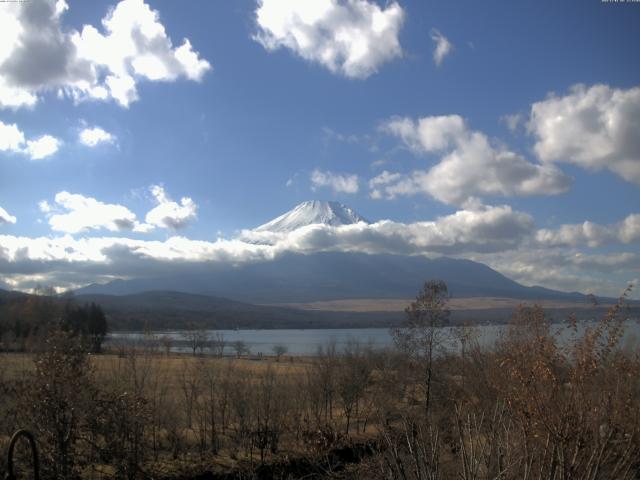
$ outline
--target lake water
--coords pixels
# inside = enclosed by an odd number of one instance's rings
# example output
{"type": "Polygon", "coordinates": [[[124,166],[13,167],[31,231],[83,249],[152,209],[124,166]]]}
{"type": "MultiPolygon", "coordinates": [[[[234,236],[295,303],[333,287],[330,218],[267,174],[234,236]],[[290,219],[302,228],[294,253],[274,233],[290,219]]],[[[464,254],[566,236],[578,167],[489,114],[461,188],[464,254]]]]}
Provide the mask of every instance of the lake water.
{"type": "MultiPolygon", "coordinates": [[[[252,355],[272,355],[274,346],[285,345],[288,350],[288,355],[302,356],[315,355],[320,347],[335,342],[337,350],[342,350],[348,342],[355,340],[362,344],[369,344],[375,348],[391,347],[393,341],[390,330],[385,328],[367,328],[365,329],[294,329],[260,330],[210,330],[206,332],[212,338],[217,334],[222,336],[226,344],[225,355],[232,355],[234,351],[230,344],[239,340],[245,342],[252,355]]],[[[141,346],[157,344],[162,348],[161,337],[171,338],[171,350],[175,352],[190,352],[184,331],[163,331],[150,333],[130,332],[115,332],[108,335],[107,346],[141,346]]],[[[474,330],[478,343],[482,346],[491,346],[504,330],[506,326],[498,325],[475,326],[474,330]]],[[[640,334],[640,326],[637,321],[628,321],[622,344],[627,348],[636,348],[640,334]]],[[[454,331],[450,328],[442,328],[442,335],[448,348],[452,350],[459,348],[459,343],[455,340],[454,331]]],[[[560,342],[570,337],[570,331],[561,325],[554,325],[552,329],[561,331],[560,342]]]]}

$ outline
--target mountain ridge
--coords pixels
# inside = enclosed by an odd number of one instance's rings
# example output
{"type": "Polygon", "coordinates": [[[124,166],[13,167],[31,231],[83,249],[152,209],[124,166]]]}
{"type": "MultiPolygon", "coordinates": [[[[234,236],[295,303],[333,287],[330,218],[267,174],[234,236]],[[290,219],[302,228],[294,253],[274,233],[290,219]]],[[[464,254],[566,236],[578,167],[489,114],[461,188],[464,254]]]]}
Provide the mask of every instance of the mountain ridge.
{"type": "Polygon", "coordinates": [[[446,282],[452,295],[459,297],[478,297],[483,296],[528,299],[585,299],[583,294],[556,291],[542,287],[525,287],[483,264],[466,259],[414,257],[393,255],[338,252],[323,252],[312,254],[285,253],[274,260],[252,263],[200,273],[126,280],[117,280],[104,284],[93,284],[76,290],[76,294],[96,294],[123,295],[155,290],[168,290],[196,294],[212,295],[249,303],[269,304],[357,298],[412,298],[427,280],[438,279],[446,282]]]}

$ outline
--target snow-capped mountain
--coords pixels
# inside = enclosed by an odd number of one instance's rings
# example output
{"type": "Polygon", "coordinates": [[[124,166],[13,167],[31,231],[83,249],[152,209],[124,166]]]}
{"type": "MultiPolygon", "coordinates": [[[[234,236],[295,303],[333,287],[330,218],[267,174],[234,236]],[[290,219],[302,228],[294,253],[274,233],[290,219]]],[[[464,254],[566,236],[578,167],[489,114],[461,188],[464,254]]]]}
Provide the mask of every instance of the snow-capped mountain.
{"type": "Polygon", "coordinates": [[[370,223],[367,220],[350,208],[338,202],[330,201],[318,201],[314,200],[301,203],[288,212],[256,228],[255,231],[262,232],[289,232],[304,226],[315,224],[321,224],[333,226],[337,226],[353,224],[360,222],[370,223]]]}
{"type": "MultiPolygon", "coordinates": [[[[103,285],[95,284],[76,290],[76,294],[129,295],[152,291],[169,291],[200,295],[212,295],[250,303],[269,304],[307,302],[342,299],[410,299],[424,282],[431,279],[439,279],[446,282],[452,295],[459,297],[488,297],[526,299],[584,299],[581,294],[560,292],[537,287],[523,286],[485,265],[470,260],[441,257],[433,259],[418,255],[414,256],[371,254],[356,252],[327,252],[305,253],[283,252],[270,260],[234,263],[226,262],[212,263],[203,269],[187,270],[164,276],[113,281],[103,285]]],[[[245,231],[242,241],[268,245],[274,236],[276,242],[293,230],[309,225],[320,224],[335,226],[349,225],[367,221],[353,210],[337,202],[309,201],[300,204],[288,212],[254,230],[245,231]]]]}

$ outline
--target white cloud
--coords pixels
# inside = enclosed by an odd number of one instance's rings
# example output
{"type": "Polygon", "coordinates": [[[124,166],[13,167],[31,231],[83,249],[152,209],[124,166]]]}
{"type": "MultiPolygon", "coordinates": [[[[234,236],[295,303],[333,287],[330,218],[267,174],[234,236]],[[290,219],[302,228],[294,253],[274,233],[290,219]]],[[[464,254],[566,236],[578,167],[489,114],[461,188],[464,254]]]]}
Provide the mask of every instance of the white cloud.
{"type": "Polygon", "coordinates": [[[515,132],[518,128],[525,120],[522,114],[518,113],[513,114],[506,114],[501,117],[501,119],[505,124],[511,132],[515,132]]]}
{"type": "Polygon", "coordinates": [[[389,3],[383,8],[372,2],[364,0],[315,0],[311,1],[287,0],[258,0],[258,6],[255,13],[258,30],[254,38],[268,50],[272,51],[285,46],[304,59],[321,64],[332,72],[352,78],[365,78],[376,72],[382,64],[403,54],[398,37],[404,18],[404,11],[397,2],[389,3]]]}
{"type": "Polygon", "coordinates": [[[410,118],[406,117],[395,117],[388,121],[382,125],[382,130],[400,138],[406,146],[416,153],[432,152],[444,150],[454,147],[456,139],[463,137],[467,132],[464,120],[460,115],[447,115],[445,116],[433,116],[421,118],[416,122],[410,118]]]}
{"type": "Polygon", "coordinates": [[[193,240],[178,236],[173,236],[164,241],[139,240],[121,237],[93,237],[75,238],[69,235],[54,237],[39,237],[35,238],[0,235],[0,269],[6,282],[16,289],[27,289],[39,284],[45,284],[60,288],[74,288],[100,280],[105,281],[121,278],[194,271],[210,266],[212,262],[229,263],[267,260],[272,258],[272,247],[260,246],[234,240],[220,240],[213,242],[193,240]]]}
{"type": "Polygon", "coordinates": [[[382,126],[383,130],[400,138],[408,148],[418,154],[433,153],[441,155],[439,163],[427,170],[417,170],[408,174],[385,172],[371,180],[372,198],[392,198],[402,195],[427,194],[444,203],[461,205],[477,197],[489,196],[544,195],[558,194],[567,190],[572,180],[554,166],[534,163],[500,145],[494,145],[484,133],[468,129],[463,119],[457,115],[425,117],[416,122],[408,118],[394,118],[382,126]]]}
{"type": "Polygon", "coordinates": [[[5,124],[0,120],[0,151],[11,152],[20,152],[23,150],[25,143],[25,137],[22,131],[18,128],[16,124],[5,124]]]}
{"type": "Polygon", "coordinates": [[[364,136],[352,133],[342,133],[334,130],[328,127],[323,127],[322,131],[324,135],[324,139],[327,141],[331,141],[331,140],[343,143],[356,144],[363,141],[368,139],[366,135],[364,136]]]}
{"type": "Polygon", "coordinates": [[[39,160],[55,154],[58,150],[62,142],[58,139],[50,135],[44,135],[32,140],[28,140],[26,144],[25,152],[29,155],[32,160],[39,160]]]}
{"type": "Polygon", "coordinates": [[[259,244],[271,245],[279,251],[293,251],[307,253],[322,251],[355,251],[369,253],[412,254],[451,254],[467,252],[483,252],[514,248],[531,235],[534,227],[532,218],[528,214],[514,211],[508,206],[479,206],[472,209],[464,209],[432,221],[418,222],[407,224],[385,220],[370,224],[363,222],[335,227],[321,224],[309,225],[290,232],[277,232],[246,230],[242,232],[240,239],[259,244]]]}
{"type": "Polygon", "coordinates": [[[197,206],[191,198],[187,197],[183,197],[179,204],[168,197],[163,187],[159,185],[153,185],[150,190],[158,205],[147,213],[145,220],[150,225],[156,227],[167,228],[171,230],[177,230],[186,227],[188,223],[196,218],[197,206]]]}
{"type": "Polygon", "coordinates": [[[38,202],[38,207],[41,212],[46,213],[50,213],[53,209],[53,207],[49,204],[47,200],[40,200],[42,201],[38,202]]]}
{"type": "Polygon", "coordinates": [[[83,144],[90,147],[94,147],[102,143],[115,143],[115,137],[111,133],[107,132],[100,127],[93,127],[91,128],[85,128],[79,132],[79,141],[83,144]]]}
{"type": "Polygon", "coordinates": [[[182,198],[180,204],[173,201],[168,197],[162,186],[154,185],[150,189],[157,205],[146,214],[145,222],[140,222],[135,214],[123,205],[103,203],[94,198],[62,191],[56,194],[53,206],[45,200],[39,201],[38,206],[40,211],[46,214],[48,222],[52,230],[69,234],[74,234],[90,231],[104,230],[115,232],[132,231],[138,233],[147,233],[158,227],[176,230],[184,227],[192,220],[196,218],[197,205],[189,198],[182,198]]]}
{"type": "Polygon", "coordinates": [[[17,2],[3,7],[0,12],[0,22],[3,26],[0,39],[0,107],[16,108],[34,106],[42,92],[54,90],[79,100],[88,98],[102,100],[113,99],[125,107],[138,98],[136,85],[140,80],[159,81],[173,81],[180,77],[198,81],[210,67],[208,62],[200,58],[186,38],[178,48],[174,47],[159,19],[159,14],[141,0],[121,0],[102,20],[102,32],[91,25],[86,25],[79,31],[62,28],[61,19],[68,7],[63,0],[40,0],[36,2],[17,2]]]}
{"type": "Polygon", "coordinates": [[[401,173],[393,173],[385,170],[369,181],[370,197],[374,199],[381,199],[385,195],[391,198],[395,197],[399,193],[411,188],[413,184],[409,181],[407,186],[403,181],[405,178],[401,173]]]}
{"type": "Polygon", "coordinates": [[[566,224],[554,229],[541,229],[536,234],[536,240],[539,244],[547,246],[569,246],[573,247],[586,246],[593,248],[616,243],[627,244],[640,242],[640,214],[630,214],[623,221],[606,225],[601,225],[590,221],[586,221],[581,224],[566,224]]]}
{"type": "Polygon", "coordinates": [[[105,229],[112,232],[134,230],[139,223],[135,214],[122,205],[104,203],[92,198],[63,191],[56,194],[55,199],[56,208],[51,207],[46,201],[40,201],[39,206],[40,210],[49,214],[48,219],[49,224],[54,231],[74,234],[91,230],[100,230],[105,229]],[[65,213],[52,213],[60,209],[65,213]]]}
{"type": "Polygon", "coordinates": [[[484,263],[512,279],[527,286],[539,286],[566,291],[575,291],[618,297],[627,285],[629,278],[636,274],[640,268],[640,256],[634,253],[622,252],[603,254],[591,254],[563,248],[532,248],[528,246],[525,248],[493,253],[468,255],[470,259],[484,263]]]}
{"type": "Polygon", "coordinates": [[[612,88],[606,85],[596,85],[589,88],[583,85],[575,85],[568,94],[561,97],[554,95],[532,105],[528,128],[537,138],[535,150],[540,159],[545,162],[568,162],[595,171],[608,169],[630,182],[640,185],[640,86],[625,90],[612,88]]]}
{"type": "Polygon", "coordinates": [[[17,220],[15,216],[10,215],[7,211],[0,207],[0,225],[7,224],[15,224],[17,220]]]}
{"type": "Polygon", "coordinates": [[[52,155],[57,152],[62,142],[58,139],[50,135],[43,135],[34,139],[25,140],[25,135],[16,124],[5,124],[0,120],[0,152],[6,152],[22,154],[28,156],[33,160],[39,160],[52,155]]]}
{"type": "Polygon", "coordinates": [[[436,65],[439,66],[441,65],[447,55],[452,51],[453,47],[452,43],[437,29],[431,29],[431,39],[435,44],[435,48],[433,54],[433,58],[436,65]]]}
{"type": "Polygon", "coordinates": [[[354,194],[358,192],[359,188],[358,176],[354,174],[340,174],[327,171],[322,171],[315,169],[311,174],[310,179],[312,183],[312,189],[315,190],[322,187],[329,188],[338,193],[343,193],[354,194]]]}
{"type": "MultiPolygon", "coordinates": [[[[584,271],[596,271],[603,273],[622,272],[631,270],[640,271],[640,257],[636,253],[626,252],[613,252],[615,253],[595,254],[574,253],[576,254],[569,256],[569,260],[572,265],[584,271]]],[[[617,288],[621,289],[622,285],[617,288]]],[[[617,293],[621,293],[619,290],[617,293]]]]}

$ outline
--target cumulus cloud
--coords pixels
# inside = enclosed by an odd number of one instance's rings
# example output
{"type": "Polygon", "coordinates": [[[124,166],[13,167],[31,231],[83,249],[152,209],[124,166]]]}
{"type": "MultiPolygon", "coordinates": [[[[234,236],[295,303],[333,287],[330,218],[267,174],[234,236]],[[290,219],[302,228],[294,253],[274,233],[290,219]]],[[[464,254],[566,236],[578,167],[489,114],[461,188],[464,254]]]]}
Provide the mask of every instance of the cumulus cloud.
{"type": "Polygon", "coordinates": [[[484,133],[468,129],[462,117],[455,115],[423,117],[416,122],[408,118],[394,118],[383,125],[382,130],[400,138],[407,147],[417,154],[440,154],[440,161],[428,170],[417,170],[407,174],[385,172],[371,180],[372,198],[392,198],[403,195],[427,194],[444,203],[461,205],[477,197],[489,196],[538,195],[557,194],[566,191],[572,180],[554,166],[534,163],[500,145],[494,145],[484,133]]]}
{"type": "Polygon", "coordinates": [[[175,47],[159,19],[158,13],[141,0],[122,0],[102,18],[102,30],[87,24],[79,31],[63,28],[61,20],[68,6],[64,0],[41,0],[36,2],[20,2],[4,5],[0,12],[0,23],[3,27],[0,37],[0,107],[16,108],[34,106],[41,93],[52,90],[68,95],[77,100],[85,99],[114,100],[125,107],[138,98],[137,83],[142,80],[157,81],[173,81],[182,76],[198,82],[211,67],[192,47],[188,39],[184,39],[180,46],[175,47]]]}
{"type": "Polygon", "coordinates": [[[25,152],[29,155],[32,160],[39,160],[52,155],[57,152],[62,142],[58,139],[50,135],[44,135],[32,140],[28,140],[26,144],[25,152]]]}
{"type": "Polygon", "coordinates": [[[122,205],[103,203],[93,198],[63,191],[56,194],[54,208],[45,201],[38,203],[41,211],[48,214],[48,221],[51,228],[55,231],[73,234],[93,230],[124,231],[137,230],[140,225],[135,214],[122,205]]]}
{"type": "Polygon", "coordinates": [[[82,144],[90,147],[94,147],[100,144],[105,143],[115,143],[115,136],[100,127],[93,127],[91,128],[85,128],[80,131],[79,136],[79,140],[82,144]]]}
{"type": "Polygon", "coordinates": [[[370,253],[413,254],[450,254],[474,251],[478,252],[495,251],[506,248],[514,248],[533,232],[533,220],[528,214],[513,211],[509,206],[479,206],[475,208],[460,210],[451,215],[440,217],[433,221],[417,222],[409,224],[395,222],[387,220],[369,224],[362,222],[355,224],[336,226],[317,224],[302,227],[291,232],[277,232],[246,230],[242,232],[240,239],[253,243],[270,245],[279,250],[307,253],[319,251],[356,251],[370,253]]]}
{"type": "Polygon", "coordinates": [[[608,169],[628,181],[640,185],[640,86],[625,90],[612,88],[606,85],[596,85],[588,88],[583,85],[575,85],[566,96],[551,95],[546,100],[532,104],[528,128],[537,138],[535,150],[539,158],[544,162],[568,162],[594,171],[608,169]]]}
{"type": "Polygon", "coordinates": [[[177,230],[185,227],[193,220],[197,217],[197,206],[193,200],[188,197],[184,197],[180,200],[180,204],[170,199],[161,185],[153,185],[150,189],[151,193],[155,199],[157,206],[148,212],[145,219],[148,225],[156,227],[167,228],[171,230],[177,230]]]}
{"type": "Polygon", "coordinates": [[[420,176],[424,172],[413,172],[415,176],[397,173],[393,173],[385,170],[378,175],[372,178],[369,182],[369,186],[371,190],[370,195],[371,199],[393,199],[399,196],[412,196],[422,192],[421,188],[414,177],[420,176]]]}
{"type": "Polygon", "coordinates": [[[586,221],[580,224],[565,224],[553,229],[538,229],[529,238],[525,238],[517,248],[487,253],[470,254],[468,258],[485,263],[509,277],[526,285],[540,285],[566,291],[578,291],[618,297],[627,285],[628,279],[635,277],[640,269],[640,256],[636,252],[622,251],[610,251],[606,253],[595,253],[586,249],[619,245],[630,245],[640,242],[640,214],[631,214],[622,220],[609,224],[600,224],[590,221],[586,221]]]}
{"type": "Polygon", "coordinates": [[[431,38],[435,45],[433,56],[434,61],[437,66],[441,65],[447,55],[452,51],[453,47],[452,43],[437,29],[431,29],[431,38]]]}
{"type": "Polygon", "coordinates": [[[625,244],[640,242],[640,214],[630,214],[623,221],[605,225],[601,225],[590,221],[586,221],[581,224],[566,224],[554,229],[541,229],[536,234],[536,240],[539,244],[547,246],[568,246],[572,247],[587,246],[593,248],[616,243],[625,244]]]}
{"type": "Polygon", "coordinates": [[[312,184],[312,188],[314,191],[319,188],[331,188],[334,192],[341,193],[356,194],[359,190],[358,176],[355,174],[340,174],[327,171],[322,171],[315,169],[311,174],[310,179],[312,184]]]}
{"type": "Polygon", "coordinates": [[[0,152],[18,153],[29,156],[33,160],[39,160],[55,154],[63,143],[57,138],[47,134],[33,139],[25,139],[24,133],[20,130],[16,124],[4,124],[0,119],[0,152]]]}
{"type": "MultiPolygon", "coordinates": [[[[569,257],[572,265],[584,271],[597,271],[605,274],[613,272],[637,271],[640,270],[640,255],[630,252],[614,252],[616,253],[594,254],[575,253],[569,257]]],[[[619,285],[617,289],[621,290],[624,285],[619,285]]],[[[617,294],[622,293],[618,290],[617,294]]]]}
{"type": "Polygon", "coordinates": [[[404,12],[398,3],[392,2],[383,7],[367,0],[317,0],[306,2],[295,0],[258,0],[258,5],[255,13],[258,30],[253,38],[270,51],[283,47],[287,48],[306,60],[318,63],[335,73],[352,78],[365,78],[376,72],[382,64],[402,55],[402,50],[399,40],[399,34],[404,18],[404,12]]]}
{"type": "Polygon", "coordinates": [[[50,213],[54,208],[49,204],[47,200],[40,200],[42,201],[38,202],[38,207],[41,212],[46,213],[50,213]]]}
{"type": "Polygon", "coordinates": [[[25,144],[25,137],[23,132],[18,128],[16,124],[5,124],[0,120],[0,151],[7,152],[22,152],[25,144]]]}
{"type": "Polygon", "coordinates": [[[9,224],[15,224],[17,220],[15,216],[10,215],[7,211],[0,207],[0,225],[9,224]]]}
{"type": "Polygon", "coordinates": [[[112,279],[194,272],[209,268],[214,264],[231,264],[241,261],[259,261],[271,259],[272,248],[233,240],[222,240],[211,242],[193,240],[175,235],[164,241],[140,240],[122,237],[87,237],[75,238],[70,235],[37,238],[0,235],[0,270],[3,274],[3,278],[12,288],[27,289],[41,283],[61,288],[75,288],[97,281],[107,281],[112,279]]]}
{"type": "Polygon", "coordinates": [[[512,279],[527,286],[543,286],[564,291],[576,291],[618,297],[626,287],[629,279],[640,269],[640,256],[630,252],[621,252],[602,254],[585,253],[577,250],[568,250],[564,248],[532,248],[528,247],[508,251],[479,254],[471,254],[467,258],[484,263],[512,279]]]}

